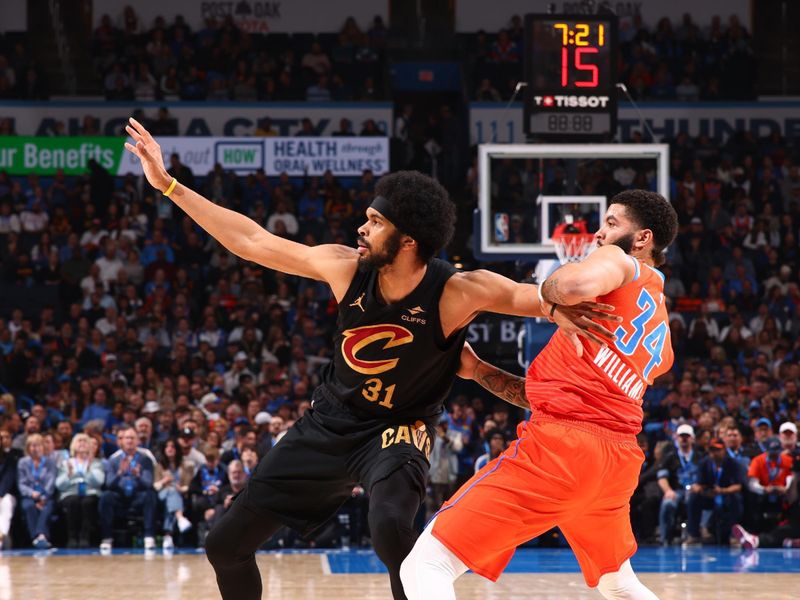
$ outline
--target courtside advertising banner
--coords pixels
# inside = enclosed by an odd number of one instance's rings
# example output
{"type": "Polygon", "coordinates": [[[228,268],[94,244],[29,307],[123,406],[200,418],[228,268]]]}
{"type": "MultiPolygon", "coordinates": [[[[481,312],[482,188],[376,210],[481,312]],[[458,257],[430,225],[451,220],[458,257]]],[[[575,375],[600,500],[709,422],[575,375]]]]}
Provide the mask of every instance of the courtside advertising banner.
{"type": "Polygon", "coordinates": [[[347,17],[352,16],[363,30],[368,29],[374,17],[379,15],[387,24],[389,2],[368,2],[364,0],[337,0],[333,2],[321,2],[317,0],[171,0],[167,2],[147,2],[133,3],[128,0],[93,0],[93,11],[95,26],[99,24],[101,18],[107,14],[116,27],[121,27],[123,10],[126,5],[133,4],[137,14],[146,29],[151,27],[156,18],[162,17],[170,24],[180,14],[193,30],[202,30],[211,19],[219,23],[229,18],[239,28],[250,33],[287,32],[324,32],[339,33],[347,17]]]}
{"type": "MultiPolygon", "coordinates": [[[[223,169],[243,175],[262,169],[271,177],[285,172],[291,176],[319,176],[330,170],[334,176],[358,176],[369,169],[377,176],[389,171],[389,140],[383,137],[263,138],[173,137],[162,137],[157,140],[161,147],[165,164],[169,164],[169,158],[175,152],[196,176],[206,176],[218,162],[223,169]]],[[[141,174],[142,170],[138,158],[124,149],[124,142],[132,140],[121,137],[3,137],[0,146],[0,170],[13,175],[51,175],[61,170],[69,176],[86,173],[92,160],[113,175],[141,174]]]]}
{"type": "Polygon", "coordinates": [[[280,137],[294,136],[301,130],[302,120],[309,120],[313,135],[321,137],[329,136],[338,130],[343,119],[350,121],[354,134],[359,133],[367,120],[373,120],[380,131],[390,132],[392,120],[392,104],[385,102],[337,102],[317,103],[295,102],[260,103],[228,102],[125,102],[52,100],[48,101],[0,101],[0,119],[10,119],[14,130],[18,135],[35,136],[53,135],[57,123],[63,123],[65,135],[82,136],[84,119],[93,120],[101,136],[125,136],[124,128],[135,109],[142,109],[147,119],[155,120],[160,108],[167,108],[177,128],[176,136],[201,136],[238,137],[255,135],[261,120],[269,118],[273,132],[280,137]]]}
{"type": "Polygon", "coordinates": [[[667,18],[680,33],[680,27],[684,14],[690,14],[694,22],[702,29],[708,28],[714,16],[721,16],[724,28],[730,16],[735,16],[744,27],[751,29],[751,0],[726,0],[722,2],[699,2],[695,0],[636,0],[632,1],[610,0],[493,0],[489,11],[486,0],[459,0],[455,4],[455,23],[457,32],[474,32],[481,30],[496,32],[508,26],[512,15],[523,15],[527,13],[544,13],[556,15],[590,15],[612,12],[619,17],[621,35],[633,37],[636,32],[635,19],[640,17],[644,24],[654,28],[660,19],[667,18]]]}
{"type": "MultiPolygon", "coordinates": [[[[628,143],[635,132],[646,132],[645,122],[658,141],[673,139],[683,131],[693,138],[703,134],[715,139],[724,141],[738,132],[749,131],[757,138],[765,137],[775,132],[787,138],[800,137],[800,100],[747,102],[659,103],[642,103],[638,111],[628,103],[620,103],[618,114],[617,140],[628,143]]],[[[509,106],[505,103],[472,102],[469,110],[471,143],[525,143],[522,104],[516,104],[509,106]]],[[[569,96],[554,96],[554,101],[568,102],[569,96]]]]}

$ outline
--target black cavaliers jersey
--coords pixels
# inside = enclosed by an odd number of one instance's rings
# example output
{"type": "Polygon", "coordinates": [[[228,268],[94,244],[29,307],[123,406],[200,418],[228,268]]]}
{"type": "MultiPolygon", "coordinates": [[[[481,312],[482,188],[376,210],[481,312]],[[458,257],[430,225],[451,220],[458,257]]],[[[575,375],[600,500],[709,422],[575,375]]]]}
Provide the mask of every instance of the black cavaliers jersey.
{"type": "Polygon", "coordinates": [[[401,302],[386,305],[377,296],[378,272],[356,273],[339,307],[334,357],[323,374],[323,387],[361,417],[399,421],[434,417],[442,411],[442,404],[449,393],[460,363],[460,356],[466,336],[466,328],[454,333],[448,340],[444,339],[439,313],[439,302],[445,284],[456,271],[450,264],[437,259],[432,259],[420,284],[401,302]]]}

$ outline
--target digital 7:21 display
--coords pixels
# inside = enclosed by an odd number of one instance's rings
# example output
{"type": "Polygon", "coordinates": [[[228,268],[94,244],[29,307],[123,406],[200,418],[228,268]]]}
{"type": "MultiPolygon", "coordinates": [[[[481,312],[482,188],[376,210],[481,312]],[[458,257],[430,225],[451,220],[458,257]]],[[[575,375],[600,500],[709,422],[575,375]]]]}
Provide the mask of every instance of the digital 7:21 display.
{"type": "Polygon", "coordinates": [[[578,16],[530,14],[525,17],[525,74],[527,85],[525,95],[525,131],[530,137],[565,141],[612,139],[616,128],[616,70],[617,24],[615,15],[578,16]]]}

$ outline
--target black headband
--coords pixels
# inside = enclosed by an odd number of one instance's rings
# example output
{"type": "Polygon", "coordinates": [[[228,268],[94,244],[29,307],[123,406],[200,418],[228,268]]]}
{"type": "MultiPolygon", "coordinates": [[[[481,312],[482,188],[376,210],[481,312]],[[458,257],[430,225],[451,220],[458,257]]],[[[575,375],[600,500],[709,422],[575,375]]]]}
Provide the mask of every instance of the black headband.
{"type": "Polygon", "coordinates": [[[396,219],[396,216],[389,200],[382,196],[376,196],[369,207],[379,212],[385,218],[394,224],[399,229],[396,219]]]}

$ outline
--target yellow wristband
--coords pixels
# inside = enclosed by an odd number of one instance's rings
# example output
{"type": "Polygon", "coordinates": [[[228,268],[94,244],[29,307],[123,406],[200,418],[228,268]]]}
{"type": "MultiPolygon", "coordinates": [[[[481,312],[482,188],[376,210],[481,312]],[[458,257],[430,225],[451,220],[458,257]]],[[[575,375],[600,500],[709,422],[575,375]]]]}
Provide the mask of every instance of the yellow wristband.
{"type": "Polygon", "coordinates": [[[176,178],[173,178],[170,184],[166,190],[163,193],[164,196],[169,197],[170,195],[174,190],[177,184],[178,183],[176,178]]]}

